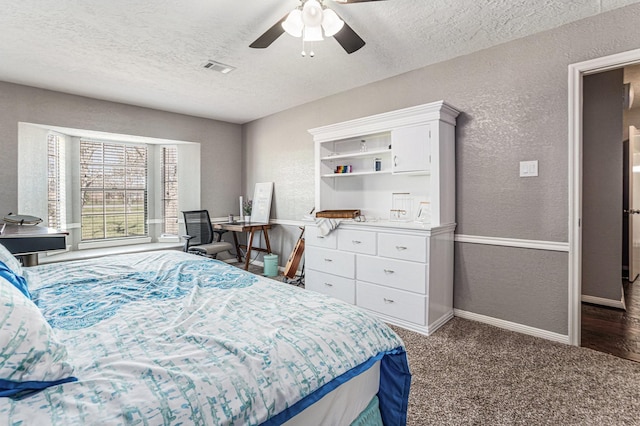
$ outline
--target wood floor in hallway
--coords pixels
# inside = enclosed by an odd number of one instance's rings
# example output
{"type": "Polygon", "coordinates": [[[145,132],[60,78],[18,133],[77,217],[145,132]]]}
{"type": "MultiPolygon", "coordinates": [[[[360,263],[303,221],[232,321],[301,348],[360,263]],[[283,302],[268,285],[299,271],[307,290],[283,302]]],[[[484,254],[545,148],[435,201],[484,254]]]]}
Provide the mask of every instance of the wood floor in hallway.
{"type": "Polygon", "coordinates": [[[582,305],[582,318],[581,329],[582,339],[581,346],[608,353],[623,358],[640,362],[640,278],[634,283],[623,282],[623,286],[625,298],[626,310],[605,307],[584,303],[582,305]]]}

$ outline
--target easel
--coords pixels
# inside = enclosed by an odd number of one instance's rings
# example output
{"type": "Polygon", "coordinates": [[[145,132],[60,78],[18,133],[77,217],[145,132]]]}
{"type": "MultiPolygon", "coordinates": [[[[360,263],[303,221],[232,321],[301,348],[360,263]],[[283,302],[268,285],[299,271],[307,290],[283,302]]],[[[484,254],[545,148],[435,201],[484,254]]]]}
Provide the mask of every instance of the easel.
{"type": "MultiPolygon", "coordinates": [[[[289,258],[285,267],[283,282],[299,286],[304,286],[304,263],[302,267],[300,276],[296,278],[296,272],[304,251],[305,242],[304,237],[304,227],[300,227],[301,233],[295,246],[289,258]]],[[[314,212],[315,208],[313,208],[309,214],[314,212]]]]}
{"type": "Polygon", "coordinates": [[[284,276],[283,282],[294,285],[299,286],[304,286],[304,264],[303,264],[300,276],[296,278],[297,269],[304,251],[304,227],[300,227],[301,233],[295,247],[290,256],[285,267],[284,276]]]}

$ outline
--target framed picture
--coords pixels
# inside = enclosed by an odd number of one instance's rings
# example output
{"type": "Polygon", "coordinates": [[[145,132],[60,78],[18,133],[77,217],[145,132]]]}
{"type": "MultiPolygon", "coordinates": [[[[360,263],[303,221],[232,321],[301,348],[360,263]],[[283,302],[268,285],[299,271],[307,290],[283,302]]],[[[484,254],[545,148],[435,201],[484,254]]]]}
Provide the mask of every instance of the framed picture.
{"type": "Polygon", "coordinates": [[[269,223],[271,201],[272,203],[273,182],[266,182],[264,183],[256,183],[254,191],[253,201],[251,215],[251,221],[261,223],[269,223]]]}

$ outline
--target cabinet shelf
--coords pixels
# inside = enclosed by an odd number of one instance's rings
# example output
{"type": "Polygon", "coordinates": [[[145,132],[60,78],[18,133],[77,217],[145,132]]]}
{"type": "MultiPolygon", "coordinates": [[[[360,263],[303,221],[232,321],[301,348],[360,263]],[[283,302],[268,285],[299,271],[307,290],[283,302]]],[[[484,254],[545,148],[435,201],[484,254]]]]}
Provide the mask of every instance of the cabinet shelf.
{"type": "Polygon", "coordinates": [[[381,171],[369,171],[363,172],[341,173],[335,173],[325,174],[321,175],[321,177],[326,178],[337,178],[357,176],[380,174],[390,174],[391,172],[390,170],[386,171],[387,170],[383,170],[381,171]]]}
{"type": "Polygon", "coordinates": [[[356,206],[368,217],[390,217],[390,211],[394,209],[393,194],[407,192],[412,216],[421,201],[430,201],[432,227],[455,222],[455,123],[459,112],[445,103],[440,101],[338,123],[309,130],[314,140],[315,203],[317,209],[342,209],[356,206]],[[348,170],[352,173],[334,173],[348,170]]]}
{"type": "Polygon", "coordinates": [[[322,161],[328,160],[332,160],[354,158],[366,158],[378,156],[383,155],[390,155],[392,150],[384,148],[386,149],[366,151],[361,151],[350,153],[327,156],[321,158],[322,161]]]}

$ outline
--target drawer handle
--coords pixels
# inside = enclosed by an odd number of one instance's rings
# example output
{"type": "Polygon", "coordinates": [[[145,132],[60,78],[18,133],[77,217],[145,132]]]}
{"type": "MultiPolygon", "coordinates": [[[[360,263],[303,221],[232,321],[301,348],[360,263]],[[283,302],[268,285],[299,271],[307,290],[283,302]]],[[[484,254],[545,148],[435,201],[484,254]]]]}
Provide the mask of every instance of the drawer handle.
{"type": "Polygon", "coordinates": [[[324,258],[324,261],[327,262],[331,262],[334,260],[329,258],[324,258]]]}
{"type": "Polygon", "coordinates": [[[356,244],[360,244],[363,242],[356,240],[352,240],[352,243],[358,245],[356,244]]]}
{"type": "Polygon", "coordinates": [[[393,270],[388,269],[384,269],[384,272],[387,274],[392,274],[396,272],[393,270]]]}
{"type": "Polygon", "coordinates": [[[384,302],[388,304],[394,303],[396,302],[392,299],[390,299],[384,298],[384,300],[383,298],[384,302]]]}
{"type": "Polygon", "coordinates": [[[333,284],[325,282],[324,285],[328,287],[333,287],[333,284]]]}
{"type": "Polygon", "coordinates": [[[326,237],[322,236],[317,236],[316,238],[320,239],[324,239],[326,237]]]}
{"type": "Polygon", "coordinates": [[[403,246],[396,246],[396,248],[398,251],[402,251],[407,249],[407,247],[403,246]]]}

